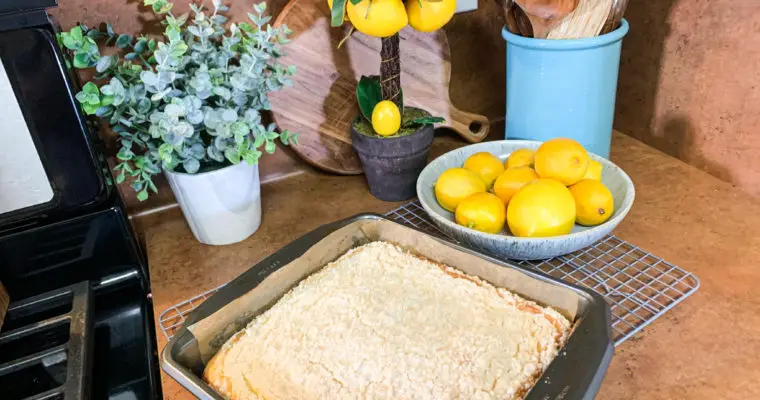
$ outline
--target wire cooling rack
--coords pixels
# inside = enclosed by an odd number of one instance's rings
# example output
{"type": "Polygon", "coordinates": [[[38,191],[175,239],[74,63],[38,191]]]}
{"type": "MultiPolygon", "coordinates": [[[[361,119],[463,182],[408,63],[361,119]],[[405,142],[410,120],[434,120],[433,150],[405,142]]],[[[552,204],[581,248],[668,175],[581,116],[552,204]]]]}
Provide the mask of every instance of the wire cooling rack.
{"type": "MultiPolygon", "coordinates": [[[[520,261],[519,264],[532,267],[567,282],[587,287],[604,296],[611,307],[613,332],[616,346],[620,344],[695,292],[700,284],[696,276],[630,243],[610,235],[592,246],[571,254],[543,261],[520,261]]],[[[189,313],[218,290],[220,286],[166,309],[159,316],[160,329],[168,339],[181,327],[189,313]]],[[[398,222],[418,228],[428,233],[451,240],[433,224],[417,201],[401,206],[385,215],[398,222]]]]}

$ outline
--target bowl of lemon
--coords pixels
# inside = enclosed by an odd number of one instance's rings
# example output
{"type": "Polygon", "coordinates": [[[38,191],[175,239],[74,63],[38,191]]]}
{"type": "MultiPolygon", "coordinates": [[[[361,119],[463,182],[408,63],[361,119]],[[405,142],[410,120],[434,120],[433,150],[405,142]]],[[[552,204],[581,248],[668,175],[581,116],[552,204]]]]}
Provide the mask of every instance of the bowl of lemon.
{"type": "Polygon", "coordinates": [[[590,246],[610,233],[628,213],[634,201],[635,193],[633,183],[625,172],[607,159],[588,152],[576,141],[566,138],[557,138],[545,142],[514,140],[492,141],[467,146],[442,155],[426,166],[417,180],[417,193],[421,204],[434,222],[442,231],[463,244],[483,249],[490,253],[517,260],[540,260],[568,254],[590,246]]]}

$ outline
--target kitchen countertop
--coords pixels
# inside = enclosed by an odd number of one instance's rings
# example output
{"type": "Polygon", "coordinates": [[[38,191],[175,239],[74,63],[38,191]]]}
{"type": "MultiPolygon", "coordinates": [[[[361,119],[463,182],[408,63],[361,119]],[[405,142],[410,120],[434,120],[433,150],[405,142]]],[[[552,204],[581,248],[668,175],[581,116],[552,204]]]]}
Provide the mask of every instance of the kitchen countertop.
{"type": "MultiPolygon", "coordinates": [[[[598,399],[739,399],[760,398],[760,357],[760,298],[758,288],[760,281],[760,201],[729,184],[626,136],[615,132],[611,158],[630,175],[636,187],[637,197],[631,212],[616,230],[615,234],[697,275],[702,286],[696,293],[617,348],[616,353],[599,393],[598,399]]],[[[275,250],[320,225],[362,212],[386,212],[402,204],[381,202],[369,194],[363,176],[350,177],[327,175],[304,167],[298,174],[262,185],[264,223],[256,234],[241,243],[219,247],[205,246],[195,241],[178,208],[142,216],[133,220],[148,252],[159,350],[168,342],[158,327],[158,315],[168,307],[229,281],[275,250]]],[[[162,372],[164,399],[193,399],[192,395],[162,372]]],[[[432,153],[437,154],[464,144],[449,137],[436,140],[432,153]]]]}

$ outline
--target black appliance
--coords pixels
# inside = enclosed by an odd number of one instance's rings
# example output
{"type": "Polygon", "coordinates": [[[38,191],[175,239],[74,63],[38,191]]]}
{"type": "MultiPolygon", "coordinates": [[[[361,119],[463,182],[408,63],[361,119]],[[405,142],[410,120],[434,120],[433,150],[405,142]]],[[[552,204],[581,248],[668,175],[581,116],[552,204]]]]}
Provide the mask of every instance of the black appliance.
{"type": "Polygon", "coordinates": [[[22,113],[51,189],[51,197],[39,203],[0,213],[0,280],[9,292],[11,304],[0,335],[0,400],[36,399],[108,399],[139,400],[161,398],[161,392],[147,261],[139,246],[118,193],[114,185],[96,134],[80,112],[74,98],[77,83],[68,72],[55,39],[55,29],[44,9],[56,5],[54,0],[0,0],[0,61],[22,113]]]}

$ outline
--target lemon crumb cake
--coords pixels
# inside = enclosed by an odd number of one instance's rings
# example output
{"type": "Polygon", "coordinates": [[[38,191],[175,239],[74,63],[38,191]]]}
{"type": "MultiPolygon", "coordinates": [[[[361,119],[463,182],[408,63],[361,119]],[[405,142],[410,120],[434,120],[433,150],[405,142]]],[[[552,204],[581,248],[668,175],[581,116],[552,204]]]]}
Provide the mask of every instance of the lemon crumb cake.
{"type": "Polygon", "coordinates": [[[389,243],[374,242],[352,250],[304,280],[230,339],[209,362],[204,371],[203,380],[230,400],[315,399],[521,399],[556,355],[567,337],[571,324],[563,315],[460,271],[415,256],[389,243]]]}

